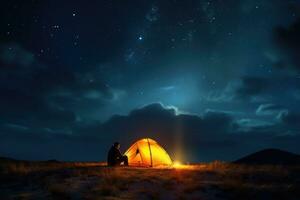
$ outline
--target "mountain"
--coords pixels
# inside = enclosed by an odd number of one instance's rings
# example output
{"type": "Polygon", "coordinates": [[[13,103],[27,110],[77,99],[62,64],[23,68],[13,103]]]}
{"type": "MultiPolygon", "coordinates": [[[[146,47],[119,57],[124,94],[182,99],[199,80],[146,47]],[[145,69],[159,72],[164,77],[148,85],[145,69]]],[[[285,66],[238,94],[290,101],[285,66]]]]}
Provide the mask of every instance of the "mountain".
{"type": "Polygon", "coordinates": [[[265,149],[249,155],[235,161],[234,162],[234,163],[243,164],[257,164],[261,165],[265,164],[276,165],[300,165],[300,155],[281,150],[277,149],[265,149]]]}

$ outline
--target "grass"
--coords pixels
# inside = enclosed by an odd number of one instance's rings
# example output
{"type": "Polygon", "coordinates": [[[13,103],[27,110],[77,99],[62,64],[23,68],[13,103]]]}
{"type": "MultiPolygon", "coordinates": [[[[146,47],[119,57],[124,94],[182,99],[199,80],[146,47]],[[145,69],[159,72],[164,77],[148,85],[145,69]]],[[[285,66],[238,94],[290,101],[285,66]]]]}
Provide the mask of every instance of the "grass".
{"type": "Polygon", "coordinates": [[[34,162],[24,161],[12,161],[8,160],[6,161],[0,161],[0,174],[16,174],[25,175],[33,172],[50,171],[69,168],[90,167],[99,166],[103,166],[106,164],[103,162],[67,162],[47,161],[38,161],[34,162]]]}
{"type": "Polygon", "coordinates": [[[15,198],[24,199],[111,199],[219,199],[300,199],[300,166],[291,167],[275,166],[250,166],[227,163],[216,161],[211,163],[205,163],[194,165],[184,166],[180,168],[132,168],[128,167],[108,168],[102,163],[81,163],[77,162],[69,163],[29,162],[8,162],[0,165],[0,199],[11,199],[15,198]]]}

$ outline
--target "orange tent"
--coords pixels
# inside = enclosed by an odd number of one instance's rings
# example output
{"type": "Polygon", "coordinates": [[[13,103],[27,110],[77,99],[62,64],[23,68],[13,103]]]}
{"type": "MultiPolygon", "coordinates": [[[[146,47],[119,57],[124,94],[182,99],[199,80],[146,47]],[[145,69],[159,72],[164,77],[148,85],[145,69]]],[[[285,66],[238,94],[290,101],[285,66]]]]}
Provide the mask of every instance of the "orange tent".
{"type": "Polygon", "coordinates": [[[125,154],[128,158],[129,167],[130,166],[136,166],[149,167],[164,166],[168,166],[172,165],[172,161],[169,155],[168,154],[156,141],[149,138],[145,138],[139,140],[132,145],[130,147],[125,153],[125,154]]]}

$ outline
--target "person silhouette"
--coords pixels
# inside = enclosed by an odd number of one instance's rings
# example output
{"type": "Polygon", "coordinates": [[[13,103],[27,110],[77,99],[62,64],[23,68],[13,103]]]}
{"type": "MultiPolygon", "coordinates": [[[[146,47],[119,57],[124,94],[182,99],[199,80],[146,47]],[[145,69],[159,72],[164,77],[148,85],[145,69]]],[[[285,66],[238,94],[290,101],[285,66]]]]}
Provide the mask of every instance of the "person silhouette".
{"type": "Polygon", "coordinates": [[[108,167],[109,166],[119,166],[123,163],[124,166],[128,166],[128,157],[126,155],[122,155],[120,151],[120,144],[119,142],[115,142],[110,149],[108,153],[107,160],[108,167]]]}

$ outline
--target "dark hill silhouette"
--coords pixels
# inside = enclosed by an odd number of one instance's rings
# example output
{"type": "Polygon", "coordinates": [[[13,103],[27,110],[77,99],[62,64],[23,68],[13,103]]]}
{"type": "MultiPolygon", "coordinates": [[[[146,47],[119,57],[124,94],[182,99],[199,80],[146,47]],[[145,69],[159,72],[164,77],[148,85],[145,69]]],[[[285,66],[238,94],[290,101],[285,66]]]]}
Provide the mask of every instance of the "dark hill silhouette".
{"type": "Polygon", "coordinates": [[[257,164],[261,165],[265,164],[276,165],[300,165],[300,155],[281,150],[277,149],[265,149],[249,155],[235,161],[234,162],[234,163],[241,164],[257,164]]]}
{"type": "Polygon", "coordinates": [[[4,162],[13,161],[18,161],[16,160],[11,158],[5,157],[0,157],[0,163],[2,160],[2,162],[6,161],[4,162]]]}

